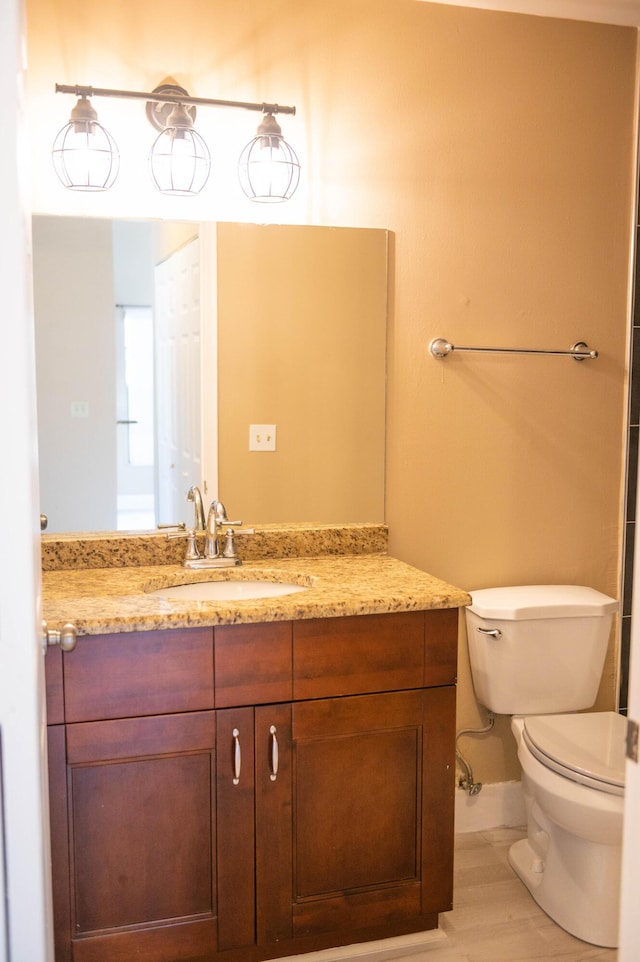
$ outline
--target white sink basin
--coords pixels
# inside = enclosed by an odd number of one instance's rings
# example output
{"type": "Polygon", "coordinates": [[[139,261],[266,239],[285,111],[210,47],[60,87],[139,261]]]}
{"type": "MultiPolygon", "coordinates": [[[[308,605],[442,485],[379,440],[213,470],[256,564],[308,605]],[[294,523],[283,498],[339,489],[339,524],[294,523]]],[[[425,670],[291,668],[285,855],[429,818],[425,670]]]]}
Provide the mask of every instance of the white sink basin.
{"type": "Polygon", "coordinates": [[[196,582],[160,588],[148,593],[167,600],[174,601],[186,600],[205,601],[226,601],[258,599],[288,595],[306,590],[306,586],[291,583],[250,580],[222,580],[196,582]]]}

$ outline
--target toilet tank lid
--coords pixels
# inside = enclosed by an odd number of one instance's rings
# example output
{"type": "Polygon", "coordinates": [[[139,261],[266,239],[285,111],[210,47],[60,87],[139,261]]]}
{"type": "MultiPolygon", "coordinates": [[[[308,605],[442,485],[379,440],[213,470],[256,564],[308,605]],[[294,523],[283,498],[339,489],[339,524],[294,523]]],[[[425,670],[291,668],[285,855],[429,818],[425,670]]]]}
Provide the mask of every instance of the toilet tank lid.
{"type": "Polygon", "coordinates": [[[524,585],[482,589],[471,591],[472,603],[468,608],[481,618],[512,620],[575,617],[598,617],[615,612],[618,608],[618,601],[590,587],[574,585],[524,585]]]}

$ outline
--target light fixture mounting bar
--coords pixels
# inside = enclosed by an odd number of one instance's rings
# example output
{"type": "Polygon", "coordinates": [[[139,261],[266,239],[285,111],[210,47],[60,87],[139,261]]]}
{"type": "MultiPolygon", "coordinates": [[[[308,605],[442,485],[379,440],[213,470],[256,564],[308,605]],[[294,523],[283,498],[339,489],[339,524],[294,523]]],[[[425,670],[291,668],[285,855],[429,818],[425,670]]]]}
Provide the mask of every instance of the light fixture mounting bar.
{"type": "Polygon", "coordinates": [[[56,93],[63,93],[85,98],[100,97],[134,99],[162,103],[175,103],[199,106],[229,107],[274,114],[280,113],[293,115],[297,112],[295,106],[285,106],[277,104],[245,102],[194,97],[178,94],[147,92],[98,88],[89,86],[56,84],[55,89],[56,93]]]}

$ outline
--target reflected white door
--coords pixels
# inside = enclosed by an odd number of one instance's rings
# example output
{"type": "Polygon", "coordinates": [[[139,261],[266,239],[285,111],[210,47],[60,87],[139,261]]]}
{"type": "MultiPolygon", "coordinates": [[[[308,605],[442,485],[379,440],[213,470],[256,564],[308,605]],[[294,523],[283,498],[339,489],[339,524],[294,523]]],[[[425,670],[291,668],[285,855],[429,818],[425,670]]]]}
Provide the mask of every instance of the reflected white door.
{"type": "Polygon", "coordinates": [[[117,306],[116,311],[116,389],[117,411],[117,524],[119,530],[138,529],[151,529],[155,527],[154,465],[155,454],[154,403],[154,345],[153,312],[151,306],[117,306]]]}
{"type": "Polygon", "coordinates": [[[201,343],[200,264],[200,240],[195,238],[157,265],[155,271],[156,357],[156,383],[163,386],[156,399],[158,523],[172,524],[191,519],[186,502],[186,495],[191,485],[202,485],[200,347],[201,343]]]}

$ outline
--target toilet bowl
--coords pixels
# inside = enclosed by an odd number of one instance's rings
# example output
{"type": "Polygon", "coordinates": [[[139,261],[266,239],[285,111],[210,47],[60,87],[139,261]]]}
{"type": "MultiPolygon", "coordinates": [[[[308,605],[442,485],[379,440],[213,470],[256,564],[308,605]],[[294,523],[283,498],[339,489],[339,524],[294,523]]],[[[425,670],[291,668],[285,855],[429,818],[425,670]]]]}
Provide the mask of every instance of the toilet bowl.
{"type": "Polygon", "coordinates": [[[624,795],[624,751],[625,719],[613,712],[570,715],[514,717],[511,726],[517,741],[527,819],[527,836],[511,847],[508,860],[542,909],[563,928],[580,939],[599,946],[613,947],[617,946],[624,795]]]}
{"type": "Polygon", "coordinates": [[[617,946],[624,794],[624,769],[625,719],[614,712],[585,712],[594,702],[606,654],[609,632],[617,601],[583,586],[521,586],[471,591],[472,605],[465,612],[473,683],[477,699],[492,712],[512,715],[511,726],[518,748],[527,818],[527,836],[511,847],[508,860],[537,903],[555,921],[573,935],[592,944],[609,947],[617,946]]]}

